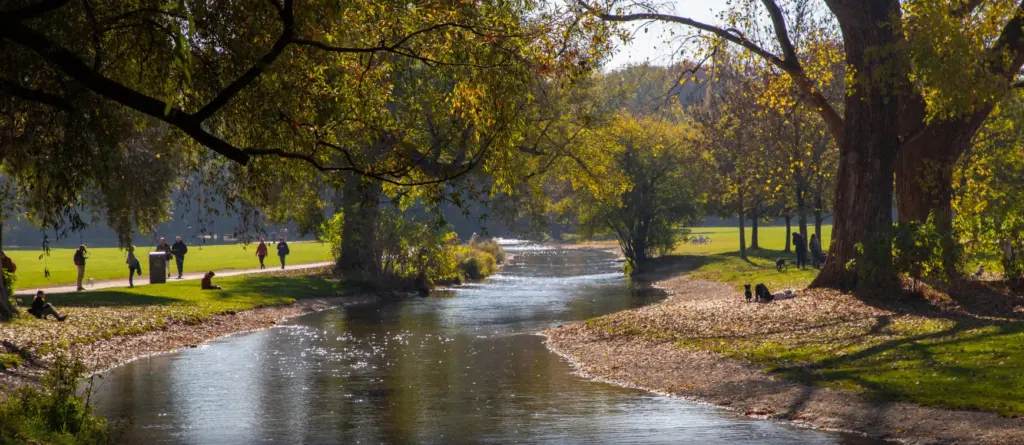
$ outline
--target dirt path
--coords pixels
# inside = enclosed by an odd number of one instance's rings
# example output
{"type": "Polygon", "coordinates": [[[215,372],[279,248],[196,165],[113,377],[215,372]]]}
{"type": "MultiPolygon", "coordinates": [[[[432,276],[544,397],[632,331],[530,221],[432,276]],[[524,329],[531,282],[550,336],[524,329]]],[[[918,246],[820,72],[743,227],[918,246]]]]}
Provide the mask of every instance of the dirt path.
{"type": "MultiPolygon", "coordinates": [[[[16,290],[16,295],[23,296],[33,296],[37,290],[43,290],[50,294],[74,293],[77,289],[75,284],[25,289],[16,290]]],[[[275,267],[268,267],[264,269],[257,268],[247,269],[228,269],[215,271],[217,277],[221,278],[249,274],[269,273],[278,272],[283,269],[275,267]]],[[[85,284],[86,291],[112,288],[129,287],[128,278],[123,279],[96,281],[91,284],[85,284]]],[[[293,265],[287,266],[286,270],[300,270],[313,269],[333,265],[333,262],[319,262],[293,265]]],[[[183,278],[179,280],[174,276],[167,282],[194,280],[202,279],[206,271],[192,272],[183,274],[183,278]]],[[[148,274],[135,278],[135,286],[150,286],[148,274]]]]}
{"type": "MultiPolygon", "coordinates": [[[[828,429],[860,432],[872,437],[897,440],[914,444],[1024,444],[1024,420],[984,412],[938,409],[907,403],[875,401],[852,392],[807,385],[782,379],[763,371],[759,366],[713,353],[680,348],[674,342],[626,333],[613,333],[581,323],[546,330],[548,347],[574,364],[580,374],[601,381],[719,405],[749,416],[791,421],[828,429]]],[[[717,327],[724,320],[706,315],[723,313],[709,308],[725,306],[736,308],[737,291],[722,283],[678,277],[657,283],[674,296],[656,305],[613,314],[612,320],[650,329],[697,329],[691,326],[681,328],[680,324],[695,323],[694,318],[710,318],[717,327]]],[[[743,312],[767,309],[753,304],[730,310],[730,316],[744,317],[743,312]]]]}

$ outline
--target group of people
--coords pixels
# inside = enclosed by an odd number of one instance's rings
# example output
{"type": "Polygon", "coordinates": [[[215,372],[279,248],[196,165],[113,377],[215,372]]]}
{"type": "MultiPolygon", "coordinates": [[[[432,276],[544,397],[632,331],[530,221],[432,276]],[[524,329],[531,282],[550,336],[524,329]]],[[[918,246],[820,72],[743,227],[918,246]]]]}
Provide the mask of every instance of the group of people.
{"type": "MultiPolygon", "coordinates": [[[[177,278],[182,280],[183,274],[185,257],[189,249],[180,236],[176,236],[174,244],[168,245],[166,238],[161,237],[155,251],[164,252],[167,260],[174,259],[177,272],[177,278]]],[[[82,244],[75,252],[73,260],[78,272],[77,279],[77,291],[86,290],[83,286],[86,262],[89,256],[86,246],[82,244]]],[[[134,277],[142,274],[141,262],[135,253],[135,246],[128,245],[126,263],[129,273],[129,287],[134,288],[134,277]]],[[[277,253],[280,260],[281,269],[285,268],[286,256],[290,254],[290,248],[282,235],[277,244],[277,253]]],[[[268,255],[268,247],[262,236],[256,249],[256,255],[259,261],[261,269],[265,269],[265,259],[268,255]]],[[[167,267],[167,278],[171,278],[171,269],[167,267]]],[[[204,279],[212,277],[212,272],[209,272],[204,279]]]]}
{"type": "Polygon", "coordinates": [[[809,245],[801,234],[797,232],[792,234],[792,240],[797,258],[797,267],[803,269],[808,265],[808,253],[810,253],[810,260],[814,268],[820,268],[825,261],[825,254],[821,246],[820,240],[816,234],[811,234],[809,245]]]}
{"type": "MultiPolygon", "coordinates": [[[[184,261],[188,248],[179,235],[173,245],[168,245],[166,239],[161,236],[156,251],[165,253],[168,260],[174,258],[179,280],[183,278],[184,261]]],[[[42,320],[52,315],[57,321],[64,321],[68,315],[59,313],[53,305],[46,301],[46,293],[42,290],[38,290],[30,307],[26,312],[42,320]]],[[[86,290],[83,286],[86,262],[89,257],[89,253],[84,243],[77,248],[73,257],[73,261],[77,269],[77,291],[86,290]]],[[[126,263],[129,270],[129,287],[134,287],[133,279],[136,275],[141,276],[142,272],[141,263],[135,253],[135,246],[128,245],[126,263]]],[[[290,248],[282,235],[277,244],[277,253],[280,259],[281,269],[285,268],[286,256],[290,254],[290,248]]],[[[256,251],[256,255],[259,261],[261,269],[266,269],[265,260],[269,250],[265,240],[261,236],[256,251]]],[[[216,274],[212,271],[208,271],[201,280],[201,290],[218,290],[222,288],[212,283],[212,279],[216,274]]],[[[16,267],[11,259],[0,251],[0,267],[13,274],[16,267]]],[[[167,269],[167,278],[171,276],[170,268],[167,269]]]]}

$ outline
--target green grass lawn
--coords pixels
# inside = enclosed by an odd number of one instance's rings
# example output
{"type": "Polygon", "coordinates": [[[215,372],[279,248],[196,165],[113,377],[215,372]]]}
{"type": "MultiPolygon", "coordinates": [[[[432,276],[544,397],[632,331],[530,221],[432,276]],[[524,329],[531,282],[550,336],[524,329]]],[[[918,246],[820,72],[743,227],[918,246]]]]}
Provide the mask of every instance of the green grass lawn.
{"type": "MultiPolygon", "coordinates": [[[[18,266],[16,286],[20,289],[75,284],[77,272],[72,260],[75,249],[51,249],[50,255],[41,257],[42,250],[9,249],[4,252],[11,257],[18,266]],[[46,277],[44,272],[48,268],[50,276],[46,277]]],[[[191,272],[211,270],[240,269],[254,268],[259,266],[255,253],[256,244],[244,245],[229,245],[190,246],[185,261],[185,270],[191,272]]],[[[87,261],[86,277],[99,280],[127,278],[126,253],[118,248],[93,248],[87,261]]],[[[293,265],[331,260],[330,246],[317,242],[289,242],[290,252],[286,262],[293,265]]],[[[148,254],[155,247],[136,247],[136,254],[142,262],[144,275],[148,273],[148,254]]],[[[271,255],[266,260],[268,266],[279,264],[274,243],[269,248],[271,255]]]]}
{"type": "MultiPolygon", "coordinates": [[[[117,288],[78,293],[53,295],[47,298],[60,311],[69,314],[68,322],[60,323],[53,320],[40,320],[33,317],[22,317],[6,323],[0,331],[0,339],[40,353],[74,344],[87,344],[98,340],[115,336],[136,334],[156,329],[169,322],[197,323],[218,314],[267,306],[289,304],[298,299],[337,296],[349,291],[342,284],[322,274],[309,275],[311,271],[295,271],[230,277],[213,281],[224,290],[201,291],[198,281],[180,281],[134,288],[117,288]]],[[[22,308],[28,307],[31,301],[28,297],[19,300],[22,308]]]]}
{"type": "MultiPolygon", "coordinates": [[[[680,254],[715,254],[739,251],[739,232],[738,227],[696,227],[689,228],[691,237],[700,234],[711,238],[712,244],[698,245],[688,243],[680,243],[673,253],[680,254]]],[[[770,226],[768,227],[760,227],[758,231],[759,247],[763,249],[782,251],[785,247],[786,230],[785,226],[770,226]]],[[[823,249],[827,250],[831,237],[832,225],[822,225],[823,249]]],[[[747,245],[750,245],[752,231],[748,226],[745,231],[747,245]]],[[[809,235],[814,233],[814,225],[809,225],[809,235]]],[[[799,229],[794,225],[792,229],[795,233],[799,229]]]]}
{"type": "Polygon", "coordinates": [[[794,333],[789,339],[771,340],[705,340],[680,342],[681,346],[710,350],[763,365],[769,371],[790,379],[818,385],[853,390],[881,400],[905,401],[934,407],[988,411],[1008,416],[1024,416],[1024,327],[1024,323],[981,323],[905,317],[894,317],[886,321],[887,325],[875,331],[838,331],[823,338],[813,332],[794,333]]]}

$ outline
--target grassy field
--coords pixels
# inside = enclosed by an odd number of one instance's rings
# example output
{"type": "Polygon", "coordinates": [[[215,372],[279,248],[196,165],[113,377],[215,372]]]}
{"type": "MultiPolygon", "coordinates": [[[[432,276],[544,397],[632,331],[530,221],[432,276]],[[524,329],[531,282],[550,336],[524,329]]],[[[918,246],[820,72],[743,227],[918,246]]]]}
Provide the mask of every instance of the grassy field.
{"type": "MultiPolygon", "coordinates": [[[[4,252],[15,261],[18,267],[16,287],[23,289],[50,286],[74,284],[77,277],[77,270],[72,261],[74,249],[51,249],[50,256],[42,256],[42,250],[9,249],[4,252]],[[44,272],[48,268],[50,276],[46,277],[44,272]]],[[[255,252],[256,244],[244,245],[230,245],[189,246],[184,265],[186,271],[195,272],[210,270],[243,269],[259,267],[255,252]]],[[[101,280],[127,278],[127,267],[125,263],[127,253],[117,248],[92,248],[87,262],[86,277],[101,280]]],[[[317,242],[289,242],[290,252],[286,262],[293,265],[331,260],[330,246],[317,242]]],[[[148,274],[148,254],[154,247],[136,247],[136,254],[142,263],[144,275],[148,274]]],[[[268,266],[279,265],[274,244],[270,244],[269,249],[271,254],[266,260],[268,266]]],[[[175,270],[172,260],[171,269],[175,270]]]]}
{"type": "MultiPolygon", "coordinates": [[[[785,227],[759,227],[759,249],[747,249],[747,259],[739,257],[739,228],[721,227],[691,228],[691,236],[700,234],[711,239],[711,244],[699,245],[688,243],[680,243],[673,252],[673,256],[682,256],[694,259],[693,263],[699,265],[692,273],[696,277],[727,282],[740,289],[743,284],[765,283],[771,290],[791,287],[798,288],[806,286],[817,275],[817,270],[810,267],[802,270],[795,268],[795,252],[784,253],[786,235],[785,227]],[[790,265],[788,269],[780,273],[776,269],[775,262],[784,257],[790,265]]],[[[823,248],[827,250],[832,227],[826,224],[821,230],[824,239],[823,248]]],[[[748,247],[752,231],[747,227],[746,239],[748,247]]],[[[813,233],[812,225],[809,232],[813,233]]]]}
{"type": "MultiPolygon", "coordinates": [[[[0,339],[39,352],[45,352],[56,347],[65,347],[71,344],[87,344],[98,340],[115,336],[137,334],[159,328],[168,322],[196,323],[218,314],[267,306],[289,304],[298,299],[336,296],[347,291],[342,284],[306,270],[230,277],[214,281],[224,290],[202,291],[196,281],[177,281],[158,286],[143,286],[132,289],[118,288],[81,293],[53,295],[47,299],[60,310],[68,314],[70,319],[63,323],[26,317],[21,317],[6,324],[0,332],[0,339]]],[[[22,308],[28,307],[32,300],[27,297],[18,301],[22,308]]]]}

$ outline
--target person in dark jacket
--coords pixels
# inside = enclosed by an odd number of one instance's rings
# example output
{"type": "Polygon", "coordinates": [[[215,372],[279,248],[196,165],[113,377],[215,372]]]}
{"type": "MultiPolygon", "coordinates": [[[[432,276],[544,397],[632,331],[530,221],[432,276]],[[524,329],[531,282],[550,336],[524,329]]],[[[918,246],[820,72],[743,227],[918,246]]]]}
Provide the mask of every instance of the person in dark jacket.
{"type": "Polygon", "coordinates": [[[285,269],[285,263],[286,257],[290,252],[288,245],[285,241],[283,236],[279,238],[279,242],[277,245],[277,249],[281,264],[281,269],[285,269]]]}
{"type": "Polygon", "coordinates": [[[82,244],[77,250],[73,258],[74,263],[76,266],[78,271],[77,278],[77,291],[83,291],[85,290],[82,284],[85,273],[85,266],[88,253],[84,244],[82,244]]]}
{"type": "Polygon", "coordinates": [[[182,279],[184,257],[188,250],[187,246],[185,244],[180,236],[177,236],[175,242],[171,247],[171,251],[174,257],[178,273],[177,279],[182,279]]]}
{"type": "Polygon", "coordinates": [[[220,286],[212,284],[212,279],[215,275],[214,271],[210,271],[206,273],[201,281],[201,290],[218,290],[222,289],[220,286]]]}
{"type": "MultiPolygon", "coordinates": [[[[167,243],[166,238],[161,237],[158,246],[156,247],[156,251],[165,253],[166,262],[169,262],[173,256],[171,248],[167,243]]],[[[170,269],[169,264],[165,264],[165,269],[167,273],[167,277],[170,278],[170,269]]]]}
{"type": "Polygon", "coordinates": [[[55,320],[62,321],[66,320],[66,315],[62,315],[57,311],[53,305],[45,301],[45,294],[43,290],[38,290],[28,312],[38,318],[43,319],[50,315],[54,316],[55,320]]]}
{"type": "Polygon", "coordinates": [[[127,256],[126,263],[129,269],[129,280],[130,288],[134,288],[133,279],[136,273],[141,277],[141,264],[134,252],[135,249],[133,245],[129,245],[127,248],[127,256]]]}
{"type": "Polygon", "coordinates": [[[265,269],[264,261],[266,256],[268,256],[268,248],[262,236],[259,240],[259,243],[256,250],[256,255],[258,258],[260,265],[260,269],[265,269]]]}
{"type": "Polygon", "coordinates": [[[820,268],[824,262],[825,258],[823,250],[819,239],[816,234],[812,234],[810,239],[810,243],[809,247],[811,255],[812,264],[814,268],[820,268]]]}
{"type": "Polygon", "coordinates": [[[793,243],[796,251],[797,261],[797,267],[802,270],[807,264],[807,245],[806,241],[800,233],[793,233],[793,243]]]}

